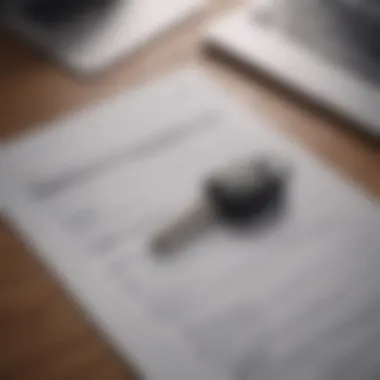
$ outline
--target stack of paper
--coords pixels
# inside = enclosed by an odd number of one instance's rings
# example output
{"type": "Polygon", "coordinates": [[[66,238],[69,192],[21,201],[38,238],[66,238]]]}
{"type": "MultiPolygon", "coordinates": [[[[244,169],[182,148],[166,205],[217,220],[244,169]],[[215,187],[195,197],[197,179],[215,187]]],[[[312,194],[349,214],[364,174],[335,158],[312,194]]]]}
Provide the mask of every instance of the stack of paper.
{"type": "Polygon", "coordinates": [[[377,371],[380,344],[379,325],[380,212],[378,199],[371,199],[297,146],[275,133],[267,121],[246,111],[196,69],[184,69],[143,88],[128,93],[111,102],[50,126],[44,133],[19,140],[5,147],[1,170],[1,182],[5,183],[6,215],[34,249],[36,253],[120,353],[133,360],[146,378],[156,380],[232,380],[374,379],[370,375],[377,371]],[[200,181],[212,171],[233,159],[262,154],[273,155],[293,165],[295,170],[286,209],[277,222],[243,233],[216,226],[190,242],[170,259],[161,261],[151,250],[150,239],[153,233],[200,195],[200,181]]]}

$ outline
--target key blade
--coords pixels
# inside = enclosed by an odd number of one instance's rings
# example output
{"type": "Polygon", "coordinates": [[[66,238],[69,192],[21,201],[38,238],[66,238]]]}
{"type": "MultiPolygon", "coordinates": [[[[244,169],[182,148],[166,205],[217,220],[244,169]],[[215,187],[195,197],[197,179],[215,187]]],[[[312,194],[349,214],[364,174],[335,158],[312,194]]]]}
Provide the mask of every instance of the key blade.
{"type": "Polygon", "coordinates": [[[171,221],[152,237],[151,244],[153,251],[159,253],[169,253],[179,249],[184,243],[193,238],[214,221],[214,213],[208,202],[199,202],[183,212],[176,218],[171,221]]]}

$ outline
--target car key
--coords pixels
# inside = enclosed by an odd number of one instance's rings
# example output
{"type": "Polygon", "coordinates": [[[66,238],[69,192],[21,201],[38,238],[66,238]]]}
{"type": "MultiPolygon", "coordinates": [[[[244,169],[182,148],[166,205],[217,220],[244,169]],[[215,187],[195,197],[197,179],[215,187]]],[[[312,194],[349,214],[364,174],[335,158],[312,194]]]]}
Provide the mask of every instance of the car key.
{"type": "Polygon", "coordinates": [[[205,226],[217,221],[233,226],[244,226],[263,215],[268,210],[279,205],[286,191],[290,168],[275,159],[257,158],[236,162],[205,180],[203,198],[195,205],[168,224],[153,237],[152,242],[153,250],[157,252],[167,252],[171,251],[197,232],[205,228],[205,226]]]}

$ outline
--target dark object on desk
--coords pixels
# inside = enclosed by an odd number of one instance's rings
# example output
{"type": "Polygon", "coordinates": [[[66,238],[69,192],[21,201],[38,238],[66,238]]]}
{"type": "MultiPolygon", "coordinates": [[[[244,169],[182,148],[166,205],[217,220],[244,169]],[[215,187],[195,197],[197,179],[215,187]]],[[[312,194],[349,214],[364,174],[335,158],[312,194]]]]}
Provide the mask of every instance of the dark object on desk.
{"type": "Polygon", "coordinates": [[[340,14],[347,26],[347,30],[355,43],[356,43],[370,54],[380,53],[380,41],[378,37],[380,32],[380,2],[377,0],[336,0],[339,7],[336,12],[340,14]]]}
{"type": "Polygon", "coordinates": [[[221,220],[231,224],[242,224],[249,223],[252,219],[260,216],[269,209],[279,204],[285,194],[289,175],[289,169],[272,159],[264,159],[254,160],[227,168],[225,172],[215,176],[206,182],[206,189],[207,199],[214,211],[216,216],[221,220]]]}
{"type": "MultiPolygon", "coordinates": [[[[359,6],[359,3],[367,3],[367,0],[280,0],[278,6],[272,6],[265,9],[264,16],[261,12],[253,13],[254,21],[266,28],[272,30],[293,41],[298,45],[319,56],[336,66],[348,71],[369,83],[380,86],[380,38],[374,38],[376,29],[380,32],[380,23],[374,23],[375,15],[372,16],[372,22],[369,22],[368,13],[363,11],[363,6],[359,6]]],[[[376,8],[380,9],[380,3],[376,8]]]]}
{"type": "Polygon", "coordinates": [[[118,0],[27,0],[25,3],[25,10],[26,14],[36,21],[45,25],[50,26],[60,25],[70,23],[83,16],[94,11],[102,11],[102,9],[106,9],[118,0]]]}
{"type": "Polygon", "coordinates": [[[166,253],[176,249],[199,232],[211,224],[218,222],[231,226],[241,227],[250,225],[260,220],[270,212],[279,209],[285,201],[290,174],[288,166],[273,158],[256,158],[237,162],[214,174],[205,182],[203,198],[187,210],[171,221],[153,236],[152,247],[155,252],[166,253]]]}
{"type": "Polygon", "coordinates": [[[343,11],[344,10],[349,12],[355,17],[359,20],[367,21],[367,24],[362,26],[365,28],[367,26],[371,27],[376,26],[380,28],[380,2],[377,0],[336,0],[341,6],[343,11]]]}

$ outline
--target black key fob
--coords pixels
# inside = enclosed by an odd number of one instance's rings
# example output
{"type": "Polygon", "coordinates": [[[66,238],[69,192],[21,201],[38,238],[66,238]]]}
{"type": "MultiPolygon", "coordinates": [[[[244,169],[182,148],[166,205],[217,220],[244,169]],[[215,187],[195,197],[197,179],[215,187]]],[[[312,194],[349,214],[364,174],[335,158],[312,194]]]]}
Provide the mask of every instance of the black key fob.
{"type": "Polygon", "coordinates": [[[242,224],[248,223],[268,210],[278,206],[283,201],[288,186],[290,171],[288,166],[273,159],[268,159],[262,158],[234,164],[209,179],[206,183],[206,196],[215,211],[216,216],[221,220],[229,223],[242,224]]]}

